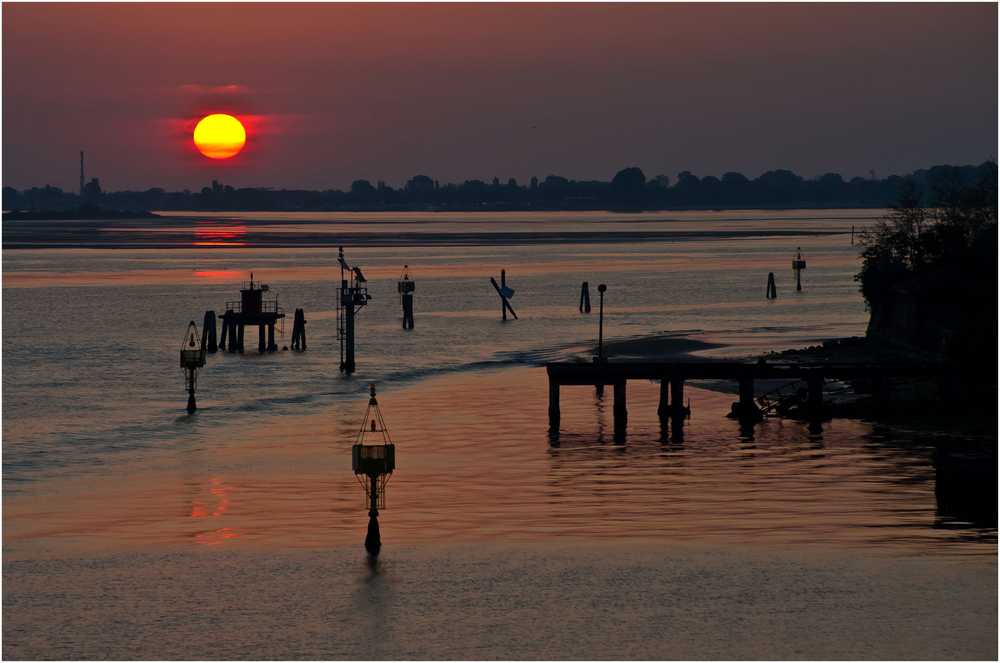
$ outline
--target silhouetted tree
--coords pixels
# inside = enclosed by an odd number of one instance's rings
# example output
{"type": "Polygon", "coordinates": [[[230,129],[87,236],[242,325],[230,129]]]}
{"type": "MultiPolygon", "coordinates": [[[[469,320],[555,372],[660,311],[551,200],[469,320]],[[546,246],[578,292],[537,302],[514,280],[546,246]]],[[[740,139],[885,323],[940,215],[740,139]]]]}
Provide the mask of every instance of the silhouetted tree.
{"type": "Polygon", "coordinates": [[[646,187],[646,177],[639,167],[630,167],[617,172],[610,184],[612,198],[619,204],[630,205],[637,205],[643,201],[646,187]]]}
{"type": "Polygon", "coordinates": [[[692,205],[697,204],[700,200],[700,180],[689,171],[685,170],[678,174],[676,183],[674,187],[675,196],[678,204],[683,205],[692,205]]]}
{"type": "Polygon", "coordinates": [[[374,186],[367,180],[355,180],[351,186],[351,192],[355,194],[362,195],[376,191],[374,186]]]}
{"type": "Polygon", "coordinates": [[[868,308],[887,299],[891,287],[909,278],[918,268],[923,266],[923,253],[920,243],[920,235],[928,220],[928,211],[925,207],[921,191],[912,177],[906,177],[896,201],[890,204],[885,215],[877,219],[871,228],[864,228],[858,237],[861,248],[862,268],[855,278],[860,284],[860,290],[868,308]]]}
{"type": "Polygon", "coordinates": [[[929,205],[925,203],[922,190],[913,176],[904,178],[897,198],[871,228],[865,228],[860,235],[862,268],[855,278],[869,309],[885,301],[892,287],[915,276],[935,270],[967,274],[956,286],[955,296],[972,284],[980,286],[996,284],[997,246],[997,173],[995,161],[983,164],[981,177],[973,185],[955,176],[953,172],[941,171],[934,178],[934,199],[929,205]],[[990,277],[972,276],[975,271],[985,268],[990,277]]]}
{"type": "Polygon", "coordinates": [[[764,202],[771,203],[780,203],[793,202],[801,199],[801,186],[803,178],[787,170],[775,170],[766,172],[755,180],[755,184],[764,202]]]}
{"type": "Polygon", "coordinates": [[[423,175],[417,175],[406,182],[405,189],[414,192],[430,192],[435,189],[434,182],[430,177],[423,175]]]}
{"type": "Polygon", "coordinates": [[[752,193],[752,185],[749,179],[740,173],[736,172],[727,172],[721,177],[721,182],[724,192],[726,202],[732,204],[745,205],[751,203],[752,193]]]}

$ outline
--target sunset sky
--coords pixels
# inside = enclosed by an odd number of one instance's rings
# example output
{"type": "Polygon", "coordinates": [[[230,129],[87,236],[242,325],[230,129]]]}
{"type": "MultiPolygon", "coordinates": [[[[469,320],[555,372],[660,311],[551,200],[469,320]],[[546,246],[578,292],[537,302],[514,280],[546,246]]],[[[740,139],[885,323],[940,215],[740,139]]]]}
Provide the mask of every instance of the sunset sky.
{"type": "Polygon", "coordinates": [[[80,150],[86,151],[86,178],[98,177],[103,190],[199,190],[214,180],[240,187],[346,189],[358,178],[400,187],[417,173],[445,182],[516,178],[519,183],[553,174],[579,180],[610,180],[619,169],[638,165],[648,177],[688,170],[700,177],[736,171],[753,178],[770,169],[789,169],[806,178],[830,172],[853,176],[904,174],[938,164],[978,164],[998,153],[998,4],[952,4],[342,4],[4,3],[3,8],[3,185],[20,189],[47,184],[78,191],[80,150]],[[224,112],[244,120],[247,136],[245,149],[230,159],[208,159],[195,149],[191,134],[199,119],[224,112]]]}

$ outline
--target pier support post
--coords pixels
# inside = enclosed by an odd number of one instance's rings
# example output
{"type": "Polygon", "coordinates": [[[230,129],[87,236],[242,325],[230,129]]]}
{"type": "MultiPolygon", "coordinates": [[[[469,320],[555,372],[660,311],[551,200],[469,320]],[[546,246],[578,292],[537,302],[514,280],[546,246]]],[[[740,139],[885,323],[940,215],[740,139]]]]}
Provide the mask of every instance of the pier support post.
{"type": "Polygon", "coordinates": [[[265,338],[265,330],[266,326],[265,324],[258,325],[259,333],[258,352],[262,353],[266,350],[267,346],[265,338]]]}
{"type": "Polygon", "coordinates": [[[582,282],[580,305],[579,311],[583,313],[591,313],[591,306],[589,292],[589,282],[582,282]]]}
{"type": "Polygon", "coordinates": [[[237,324],[237,350],[242,352],[244,349],[244,333],[245,329],[243,324],[237,324]]]}
{"type": "Polygon", "coordinates": [[[754,400],[754,393],[753,386],[754,380],[751,378],[739,378],[739,400],[741,409],[747,412],[756,407],[754,400]]]}
{"type": "MultiPolygon", "coordinates": [[[[221,316],[222,320],[222,324],[221,333],[218,346],[219,349],[224,350],[226,349],[227,336],[227,332],[229,332],[229,322],[228,313],[221,316]]],[[[230,339],[230,345],[232,342],[230,339]]]]}
{"type": "Polygon", "coordinates": [[[811,410],[817,410],[821,408],[823,403],[823,387],[824,381],[823,377],[810,377],[807,382],[808,386],[808,405],[811,410]]]}
{"type": "Polygon", "coordinates": [[[560,408],[559,397],[560,385],[555,380],[549,379],[549,401],[548,410],[550,431],[558,431],[560,424],[560,408]]]}
{"type": "Polygon", "coordinates": [[[688,413],[683,402],[683,396],[684,380],[681,378],[675,378],[670,380],[670,397],[671,403],[670,408],[671,418],[675,420],[683,420],[688,413]]]}
{"type": "Polygon", "coordinates": [[[774,275],[772,271],[768,276],[766,298],[772,299],[776,298],[776,287],[774,279],[774,275]]]}
{"type": "Polygon", "coordinates": [[[209,352],[216,352],[218,349],[216,334],[217,330],[216,323],[216,315],[214,311],[206,311],[203,326],[201,347],[209,352]]]}
{"type": "Polygon", "coordinates": [[[614,427],[617,429],[624,429],[627,424],[626,386],[626,381],[614,382],[614,398],[613,411],[614,427]]]}
{"type": "Polygon", "coordinates": [[[275,326],[273,322],[268,325],[268,340],[267,351],[277,351],[277,346],[275,342],[275,326]]]}
{"type": "Polygon", "coordinates": [[[669,412],[669,386],[670,382],[666,377],[660,379],[660,386],[659,399],[657,413],[661,418],[666,416],[669,412]]]}
{"type": "Polygon", "coordinates": [[[754,399],[753,383],[754,381],[752,377],[739,377],[739,401],[733,405],[733,411],[742,426],[748,426],[752,427],[755,423],[763,420],[763,414],[754,399]]]}

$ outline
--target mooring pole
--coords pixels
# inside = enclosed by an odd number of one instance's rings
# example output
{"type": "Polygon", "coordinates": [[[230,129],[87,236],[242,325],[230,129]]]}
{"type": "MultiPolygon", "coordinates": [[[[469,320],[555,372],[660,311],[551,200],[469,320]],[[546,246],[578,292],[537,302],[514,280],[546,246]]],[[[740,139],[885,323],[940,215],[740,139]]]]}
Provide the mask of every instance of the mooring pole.
{"type": "MultiPolygon", "coordinates": [[[[505,288],[505,269],[501,269],[501,283],[500,287],[501,291],[505,288]]],[[[502,316],[503,321],[507,319],[506,312],[506,304],[504,299],[501,306],[502,316]]],[[[502,293],[501,295],[502,299],[503,297],[502,293]]]]}
{"type": "Polygon", "coordinates": [[[607,361],[603,355],[603,296],[608,287],[604,284],[599,284],[598,289],[600,296],[599,328],[599,352],[597,361],[602,362],[607,361]]]}
{"type": "Polygon", "coordinates": [[[201,347],[209,352],[217,352],[218,346],[216,335],[216,315],[214,310],[212,311],[206,311],[203,326],[201,347]]]}

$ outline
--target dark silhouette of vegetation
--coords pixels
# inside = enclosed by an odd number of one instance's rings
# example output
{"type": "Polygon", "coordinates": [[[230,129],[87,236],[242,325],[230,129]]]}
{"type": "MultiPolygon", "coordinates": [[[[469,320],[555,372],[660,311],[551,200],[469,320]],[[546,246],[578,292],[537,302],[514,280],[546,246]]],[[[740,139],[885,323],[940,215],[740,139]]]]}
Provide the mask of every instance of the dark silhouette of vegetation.
{"type": "Polygon", "coordinates": [[[630,167],[618,172],[611,181],[610,189],[613,200],[618,204],[628,206],[635,206],[642,205],[648,196],[646,178],[641,169],[637,167],[630,167]]]}
{"type": "Polygon", "coordinates": [[[907,341],[930,349],[965,362],[987,362],[991,367],[996,365],[998,236],[997,231],[997,163],[989,160],[972,173],[959,168],[935,167],[924,176],[924,187],[915,175],[900,179],[897,199],[888,206],[887,213],[860,234],[862,268],[855,278],[873,318],[869,331],[881,329],[887,337],[907,337],[907,341]]]}
{"type": "MultiPolygon", "coordinates": [[[[618,171],[610,181],[578,181],[555,175],[530,179],[529,185],[518,185],[514,179],[467,180],[459,184],[440,184],[427,175],[416,175],[397,190],[380,181],[356,180],[347,191],[333,189],[317,191],[258,188],[240,188],[216,183],[199,191],[168,192],[159,187],[143,191],[104,192],[94,179],[83,197],[49,186],[18,191],[6,186],[3,190],[3,210],[67,210],[82,202],[92,202],[105,209],[175,211],[346,211],[369,210],[619,210],[624,211],[681,209],[886,207],[895,197],[904,178],[894,175],[882,180],[857,177],[847,181],[834,172],[806,180],[788,170],[769,171],[752,180],[737,172],[727,172],[720,178],[710,175],[700,178],[689,171],[680,172],[675,180],[661,173],[648,180],[640,167],[629,167],[618,171]]],[[[933,193],[935,180],[950,167],[939,166],[911,174],[915,188],[926,198],[933,193]]],[[[982,167],[967,166],[952,169],[963,181],[975,178],[982,167]]]]}

